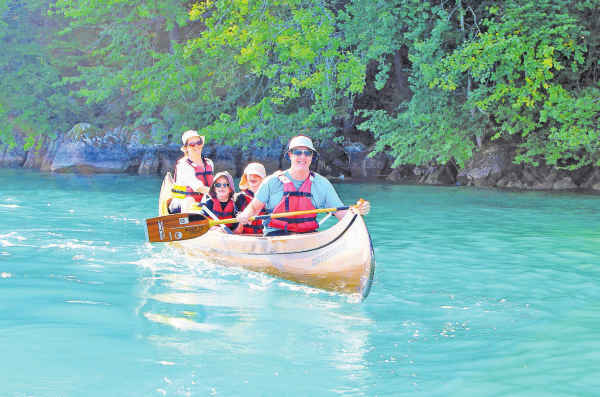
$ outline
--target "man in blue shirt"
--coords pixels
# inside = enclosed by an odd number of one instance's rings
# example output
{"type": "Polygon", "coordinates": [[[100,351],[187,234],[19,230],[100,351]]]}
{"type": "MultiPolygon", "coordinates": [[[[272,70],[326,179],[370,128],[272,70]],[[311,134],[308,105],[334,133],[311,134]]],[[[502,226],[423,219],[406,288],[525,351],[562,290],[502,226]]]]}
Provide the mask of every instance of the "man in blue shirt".
{"type": "MultiPolygon", "coordinates": [[[[284,198],[284,183],[282,179],[292,183],[296,191],[300,191],[305,181],[311,177],[310,165],[318,154],[314,147],[311,139],[301,135],[291,139],[288,150],[285,156],[291,163],[291,168],[278,176],[277,174],[269,176],[263,181],[254,198],[245,210],[237,215],[238,222],[246,224],[249,218],[259,213],[262,208],[266,206],[267,211],[278,213],[287,211],[278,209],[284,198]]],[[[318,209],[344,206],[330,182],[322,176],[315,173],[311,180],[310,193],[310,202],[314,208],[318,209]]],[[[270,236],[292,234],[287,227],[272,227],[272,219],[265,223],[264,236],[270,236]]],[[[367,215],[370,210],[370,203],[366,201],[362,203],[358,202],[359,206],[357,212],[362,215],[367,215]]],[[[344,210],[333,213],[338,219],[342,219],[348,210],[344,210]]]]}

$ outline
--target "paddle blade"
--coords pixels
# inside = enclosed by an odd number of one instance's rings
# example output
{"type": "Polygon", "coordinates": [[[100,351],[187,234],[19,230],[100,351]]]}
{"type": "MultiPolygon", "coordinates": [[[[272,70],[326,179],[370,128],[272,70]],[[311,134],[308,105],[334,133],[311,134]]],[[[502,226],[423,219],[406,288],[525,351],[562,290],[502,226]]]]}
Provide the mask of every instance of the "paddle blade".
{"type": "Polygon", "coordinates": [[[172,214],[169,215],[146,219],[145,225],[146,239],[149,242],[170,242],[190,239],[204,235],[210,229],[210,225],[208,221],[203,215],[197,214],[172,214]]]}

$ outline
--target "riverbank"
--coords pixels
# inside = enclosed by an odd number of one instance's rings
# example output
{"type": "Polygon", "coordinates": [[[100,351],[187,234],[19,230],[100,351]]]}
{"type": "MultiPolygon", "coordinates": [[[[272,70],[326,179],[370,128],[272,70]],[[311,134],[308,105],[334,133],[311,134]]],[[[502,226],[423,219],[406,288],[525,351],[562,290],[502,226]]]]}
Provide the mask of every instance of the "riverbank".
{"type": "MultiPolygon", "coordinates": [[[[320,142],[320,157],[316,167],[317,172],[330,178],[385,179],[394,182],[405,182],[438,185],[461,185],[481,187],[501,187],[525,189],[585,189],[600,190],[600,168],[589,166],[573,171],[568,171],[545,165],[537,166],[513,163],[517,149],[507,144],[491,143],[477,152],[464,169],[458,169],[454,164],[423,166],[405,165],[392,169],[394,158],[385,154],[369,157],[373,148],[357,142],[339,144],[332,142],[320,142]]],[[[105,131],[86,124],[78,124],[69,131],[59,135],[55,140],[47,137],[35,147],[28,150],[10,147],[0,142],[0,167],[20,167],[60,173],[114,173],[163,174],[174,169],[175,162],[181,157],[180,145],[166,139],[156,143],[146,134],[119,128],[105,131]]],[[[226,170],[235,176],[241,176],[245,165],[253,161],[262,162],[269,172],[287,168],[287,161],[282,157],[286,145],[276,140],[263,147],[257,144],[246,150],[211,142],[209,137],[204,153],[214,161],[219,171],[226,170]]]]}

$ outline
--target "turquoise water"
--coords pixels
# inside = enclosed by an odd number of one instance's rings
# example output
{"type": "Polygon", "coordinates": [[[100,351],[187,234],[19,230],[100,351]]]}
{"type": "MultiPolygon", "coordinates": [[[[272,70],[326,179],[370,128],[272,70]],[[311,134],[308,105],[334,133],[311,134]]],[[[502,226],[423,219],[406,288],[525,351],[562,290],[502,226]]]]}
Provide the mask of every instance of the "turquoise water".
{"type": "Polygon", "coordinates": [[[361,303],[352,297],[306,288],[263,275],[195,261],[165,246],[145,244],[141,220],[156,215],[160,178],[125,175],[76,176],[0,169],[0,396],[307,396],[385,396],[398,394],[428,396],[596,396],[600,387],[600,198],[591,194],[504,191],[451,187],[343,184],[335,185],[346,204],[361,196],[372,201],[373,210],[366,220],[374,242],[377,264],[375,281],[369,297],[361,303]]]}

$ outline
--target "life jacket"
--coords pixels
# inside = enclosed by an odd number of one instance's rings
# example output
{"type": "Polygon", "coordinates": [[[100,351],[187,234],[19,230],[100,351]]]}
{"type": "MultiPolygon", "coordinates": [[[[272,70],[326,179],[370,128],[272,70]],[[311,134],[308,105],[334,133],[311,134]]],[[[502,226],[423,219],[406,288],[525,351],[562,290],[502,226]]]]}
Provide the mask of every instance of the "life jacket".
{"type": "MultiPolygon", "coordinates": [[[[220,219],[227,219],[234,218],[234,201],[230,198],[228,202],[223,209],[222,202],[215,198],[212,199],[213,205],[212,212],[220,219]]],[[[235,224],[233,223],[224,225],[230,228],[235,224]]]]}
{"type": "MultiPolygon", "coordinates": [[[[314,173],[310,172],[309,176],[302,184],[297,191],[292,181],[286,177],[284,171],[278,171],[274,174],[283,184],[284,190],[283,199],[273,208],[273,214],[288,212],[311,210],[315,209],[311,200],[312,196],[311,191],[312,183],[314,179],[314,173]]],[[[269,227],[280,229],[291,232],[297,232],[302,233],[315,231],[319,226],[316,220],[317,214],[308,214],[304,215],[298,215],[289,217],[275,218],[270,220],[269,227]]]]}
{"type": "MultiPolygon", "coordinates": [[[[263,234],[263,225],[262,220],[254,220],[243,226],[242,234],[263,234]]],[[[243,211],[247,207],[254,197],[254,193],[248,189],[241,191],[240,195],[244,201],[243,202],[242,207],[238,210],[243,211]]],[[[256,215],[263,215],[268,213],[264,208],[256,215]]]]}
{"type": "MultiPolygon", "coordinates": [[[[206,186],[210,186],[213,181],[213,169],[206,159],[202,157],[204,167],[201,167],[186,157],[183,157],[176,163],[174,177],[175,182],[177,182],[177,166],[182,161],[184,161],[191,165],[195,170],[196,178],[202,182],[206,186]]],[[[174,184],[171,193],[172,198],[183,199],[187,197],[192,197],[199,203],[204,195],[195,191],[189,186],[174,184]]]]}

